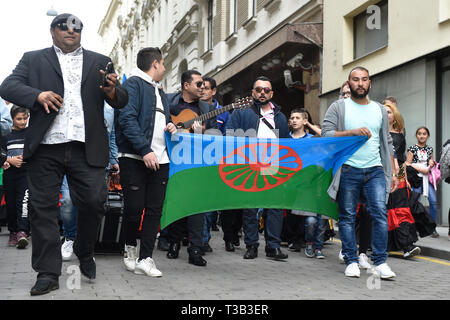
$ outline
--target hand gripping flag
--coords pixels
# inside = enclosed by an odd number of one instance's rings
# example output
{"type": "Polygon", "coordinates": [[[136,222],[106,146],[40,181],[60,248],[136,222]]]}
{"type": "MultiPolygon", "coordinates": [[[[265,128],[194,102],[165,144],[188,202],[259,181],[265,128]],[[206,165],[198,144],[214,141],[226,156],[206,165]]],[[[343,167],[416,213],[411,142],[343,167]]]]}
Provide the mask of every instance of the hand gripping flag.
{"type": "Polygon", "coordinates": [[[336,202],[332,201],[327,193],[334,174],[358,148],[368,140],[366,136],[300,139],[262,139],[243,137],[219,136],[183,133],[171,135],[167,132],[166,139],[170,160],[170,171],[161,221],[161,229],[179,219],[194,214],[219,210],[253,208],[266,208],[293,209],[322,214],[337,220],[338,214],[336,202]]]}

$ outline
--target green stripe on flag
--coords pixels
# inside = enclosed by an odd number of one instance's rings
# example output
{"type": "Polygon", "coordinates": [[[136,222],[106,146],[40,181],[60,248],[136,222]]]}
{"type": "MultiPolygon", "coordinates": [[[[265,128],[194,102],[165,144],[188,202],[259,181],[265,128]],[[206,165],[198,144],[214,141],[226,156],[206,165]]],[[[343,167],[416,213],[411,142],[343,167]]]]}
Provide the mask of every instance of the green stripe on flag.
{"type": "MultiPolygon", "coordinates": [[[[294,209],[322,214],[337,220],[338,216],[337,204],[330,199],[327,190],[332,180],[332,170],[325,171],[321,166],[311,165],[297,172],[286,182],[272,189],[256,192],[247,192],[234,189],[223,182],[219,174],[219,166],[204,167],[180,171],[171,176],[168,183],[161,221],[161,229],[179,219],[194,214],[219,210],[253,208],[265,208],[294,209]]],[[[250,188],[249,178],[245,183],[245,179],[250,173],[254,179],[255,173],[245,171],[244,166],[237,165],[225,168],[225,170],[242,169],[233,174],[233,178],[247,172],[236,180],[234,184],[246,183],[250,188]]],[[[259,188],[265,183],[263,177],[258,177],[257,184],[259,188]]],[[[286,170],[281,169],[275,176],[285,177],[286,170]]],[[[266,176],[269,183],[274,183],[276,179],[266,176]]]]}

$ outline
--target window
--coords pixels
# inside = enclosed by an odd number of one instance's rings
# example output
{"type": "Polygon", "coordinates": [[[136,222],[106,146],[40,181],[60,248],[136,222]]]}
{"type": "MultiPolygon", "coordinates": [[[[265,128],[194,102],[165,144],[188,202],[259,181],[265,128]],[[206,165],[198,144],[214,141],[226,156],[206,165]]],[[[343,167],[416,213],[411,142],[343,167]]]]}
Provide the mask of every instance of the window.
{"type": "Polygon", "coordinates": [[[387,45],[388,43],[388,1],[384,0],[374,5],[369,6],[367,10],[354,17],[353,22],[354,54],[354,59],[359,58],[387,45]]]}
{"type": "Polygon", "coordinates": [[[213,29],[213,0],[208,0],[208,16],[207,20],[208,24],[208,33],[207,46],[207,50],[211,50],[212,48],[213,29]]]}

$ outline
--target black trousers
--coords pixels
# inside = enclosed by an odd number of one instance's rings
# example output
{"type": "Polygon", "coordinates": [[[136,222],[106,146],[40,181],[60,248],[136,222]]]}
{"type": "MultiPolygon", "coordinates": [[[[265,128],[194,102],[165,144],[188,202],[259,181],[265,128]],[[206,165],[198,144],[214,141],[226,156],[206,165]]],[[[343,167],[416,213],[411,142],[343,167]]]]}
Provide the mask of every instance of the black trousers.
{"type": "Polygon", "coordinates": [[[240,208],[235,210],[225,210],[221,211],[222,230],[224,234],[222,239],[226,242],[234,242],[239,240],[238,232],[242,227],[242,211],[240,208]]]}
{"type": "Polygon", "coordinates": [[[285,235],[285,239],[288,244],[295,243],[299,244],[300,243],[305,242],[305,216],[292,214],[291,210],[287,210],[286,216],[284,218],[285,235]]]}
{"type": "Polygon", "coordinates": [[[34,154],[29,160],[28,181],[31,208],[30,213],[30,219],[32,238],[32,267],[38,273],[38,277],[57,277],[61,275],[62,260],[61,253],[60,229],[58,222],[58,207],[60,190],[64,173],[67,177],[71,198],[74,205],[78,208],[77,235],[74,245],[74,252],[80,260],[92,259],[94,253],[94,249],[97,238],[99,225],[105,210],[105,204],[107,193],[104,167],[93,167],[87,164],[84,143],[76,142],[70,142],[61,144],[49,145],[40,145],[34,154]]]}
{"type": "Polygon", "coordinates": [[[29,195],[26,172],[21,173],[8,170],[4,172],[4,188],[7,216],[8,230],[11,232],[15,232],[22,231],[28,234],[30,230],[29,223],[29,205],[28,203],[29,195]]]}
{"type": "Polygon", "coordinates": [[[203,237],[204,217],[204,213],[199,213],[178,220],[172,223],[167,227],[168,235],[169,242],[180,242],[186,234],[186,230],[188,235],[191,248],[201,248],[203,245],[203,237]]]}
{"type": "Polygon", "coordinates": [[[119,159],[120,167],[120,181],[123,189],[124,201],[124,219],[125,245],[137,246],[136,238],[141,220],[142,213],[145,207],[145,213],[142,225],[140,236],[141,241],[139,255],[139,259],[144,259],[148,257],[152,257],[161,217],[169,173],[169,164],[161,164],[159,170],[155,171],[146,167],[143,161],[137,160],[130,158],[122,157],[119,159]]]}

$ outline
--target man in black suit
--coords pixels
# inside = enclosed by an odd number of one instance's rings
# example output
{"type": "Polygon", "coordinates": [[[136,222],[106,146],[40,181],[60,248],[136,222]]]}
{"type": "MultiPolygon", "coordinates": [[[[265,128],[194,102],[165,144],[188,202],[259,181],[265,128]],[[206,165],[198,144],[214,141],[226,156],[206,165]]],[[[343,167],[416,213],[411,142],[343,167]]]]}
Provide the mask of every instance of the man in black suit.
{"type": "Polygon", "coordinates": [[[0,86],[0,96],[18,105],[24,106],[30,109],[29,129],[26,133],[23,158],[29,165],[28,175],[31,209],[30,216],[32,240],[32,267],[38,274],[36,283],[30,291],[30,295],[40,295],[59,288],[58,279],[61,274],[62,260],[61,256],[58,217],[58,208],[59,194],[63,176],[67,175],[72,201],[78,209],[77,236],[73,249],[80,261],[80,272],[89,279],[96,279],[96,266],[93,256],[99,222],[104,212],[104,205],[107,193],[104,175],[109,156],[107,132],[103,116],[104,101],[116,108],[124,107],[128,100],[127,91],[119,85],[114,71],[106,75],[103,69],[111,61],[108,57],[83,49],[80,44],[83,25],[78,18],[70,14],[61,14],[54,18],[50,27],[53,43],[53,47],[25,53],[14,71],[0,86]],[[104,76],[107,85],[102,84],[104,76]]]}

